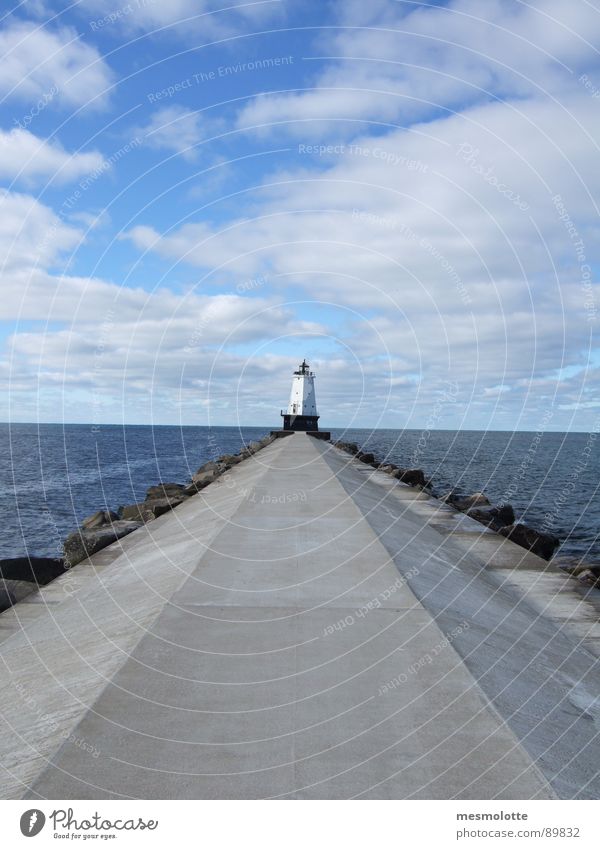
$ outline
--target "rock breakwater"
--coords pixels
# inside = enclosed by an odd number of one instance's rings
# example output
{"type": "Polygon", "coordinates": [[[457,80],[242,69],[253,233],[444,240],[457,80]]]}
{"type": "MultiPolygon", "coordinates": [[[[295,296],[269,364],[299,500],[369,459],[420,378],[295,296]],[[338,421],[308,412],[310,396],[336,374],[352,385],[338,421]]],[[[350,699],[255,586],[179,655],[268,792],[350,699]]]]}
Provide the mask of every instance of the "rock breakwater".
{"type": "Polygon", "coordinates": [[[252,456],[272,442],[276,437],[269,435],[258,441],[247,443],[238,454],[224,454],[201,465],[186,483],[170,482],[161,482],[148,488],[143,502],[121,506],[114,510],[100,510],[83,519],[79,527],[64,539],[62,558],[19,557],[0,561],[0,612],[9,608],[40,586],[46,584],[94,554],[177,507],[190,498],[195,496],[235,465],[252,456]]]}
{"type": "MultiPolygon", "coordinates": [[[[443,495],[436,495],[433,489],[433,482],[427,479],[422,469],[404,469],[386,460],[380,461],[370,452],[363,452],[357,444],[340,441],[333,441],[336,447],[352,455],[357,459],[395,478],[401,483],[424,490],[428,490],[431,497],[435,497],[526,549],[546,560],[551,560],[561,541],[555,536],[535,529],[522,522],[516,520],[514,509],[510,504],[492,505],[484,492],[477,492],[467,495],[463,495],[453,490],[443,495]]],[[[592,575],[598,573],[596,586],[600,586],[600,567],[584,567],[589,583],[592,575]]]]}

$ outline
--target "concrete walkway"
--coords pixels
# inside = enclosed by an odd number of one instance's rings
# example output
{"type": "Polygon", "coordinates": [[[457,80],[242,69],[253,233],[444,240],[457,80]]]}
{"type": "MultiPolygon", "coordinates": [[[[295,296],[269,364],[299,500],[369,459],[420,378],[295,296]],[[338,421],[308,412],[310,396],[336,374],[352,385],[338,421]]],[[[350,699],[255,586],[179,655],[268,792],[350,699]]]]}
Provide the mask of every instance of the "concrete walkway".
{"type": "Polygon", "coordinates": [[[370,485],[363,466],[325,444],[299,433],[271,444],[180,507],[63,576],[27,608],[0,617],[0,652],[9,682],[0,695],[3,798],[455,798],[554,798],[553,789],[454,648],[475,627],[467,611],[441,631],[435,613],[410,590],[409,583],[431,573],[432,555],[450,569],[468,556],[453,538],[418,515],[425,495],[394,483],[396,514],[380,500],[377,510],[397,536],[390,542],[373,526],[372,501],[361,503],[370,485]],[[70,593],[63,592],[67,579],[75,583],[70,593]]]}

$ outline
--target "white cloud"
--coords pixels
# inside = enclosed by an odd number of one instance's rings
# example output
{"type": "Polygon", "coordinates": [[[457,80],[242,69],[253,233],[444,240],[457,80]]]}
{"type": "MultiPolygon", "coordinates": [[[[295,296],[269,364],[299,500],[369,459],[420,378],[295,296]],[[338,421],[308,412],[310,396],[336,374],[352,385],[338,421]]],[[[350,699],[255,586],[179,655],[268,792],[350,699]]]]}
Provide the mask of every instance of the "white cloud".
{"type": "Polygon", "coordinates": [[[147,125],[138,131],[148,145],[155,148],[180,153],[187,159],[193,159],[196,155],[195,147],[202,138],[200,123],[198,114],[188,109],[175,105],[162,108],[156,111],[147,125]]]}
{"type": "Polygon", "coordinates": [[[91,30],[106,29],[113,26],[130,31],[167,30],[174,29],[178,35],[201,34],[206,38],[214,38],[228,36],[241,32],[247,32],[249,26],[258,25],[283,14],[284,5],[278,0],[256,0],[252,2],[225,4],[219,0],[171,0],[167,3],[157,0],[134,0],[130,3],[123,3],[119,10],[112,9],[107,12],[104,0],[84,0],[80,6],[99,16],[89,22],[91,30]],[[115,18],[110,19],[111,11],[115,18]]]}
{"type": "MultiPolygon", "coordinates": [[[[50,209],[29,195],[10,192],[0,188],[0,262],[5,276],[3,298],[13,291],[6,277],[7,272],[22,272],[38,267],[45,268],[53,265],[63,252],[72,248],[80,241],[81,233],[64,221],[50,209]]],[[[17,296],[21,294],[21,282],[15,288],[17,296]]]]}
{"type": "Polygon", "coordinates": [[[65,183],[85,174],[92,173],[103,165],[103,156],[97,152],[79,153],[71,154],[64,150],[59,143],[40,139],[28,131],[17,128],[7,132],[0,130],[0,177],[23,181],[28,184],[51,180],[57,183],[65,183]]]}
{"type": "MultiPolygon", "coordinates": [[[[217,228],[204,221],[183,225],[163,235],[150,226],[137,226],[127,236],[141,250],[206,269],[253,275],[268,267],[274,289],[304,292],[318,316],[322,301],[337,313],[328,332],[340,338],[366,370],[381,375],[369,388],[371,403],[383,393],[388,356],[393,363],[394,398],[414,397],[414,374],[425,388],[437,384],[443,371],[460,383],[464,397],[492,397],[487,388],[553,374],[561,364],[578,361],[588,345],[590,328],[578,257],[572,240],[552,198],[560,193],[585,242],[587,262],[600,262],[595,199],[600,192],[600,173],[585,166],[597,156],[596,140],[600,135],[600,115],[581,92],[565,110],[560,104],[534,99],[513,104],[493,103],[474,107],[457,115],[381,135],[359,137],[324,160],[299,154],[299,168],[265,178],[277,185],[253,192],[252,216],[242,209],[238,217],[217,228]]],[[[502,392],[503,409],[519,409],[524,393],[502,392]]],[[[592,296],[600,303],[600,289],[592,276],[592,296]]],[[[432,396],[426,388],[419,404],[432,396]]]]}
{"type": "Polygon", "coordinates": [[[39,25],[26,21],[13,21],[0,30],[0,54],[3,58],[0,64],[0,94],[4,97],[18,97],[36,107],[45,97],[47,102],[77,107],[84,105],[92,108],[105,105],[113,79],[112,72],[96,48],[84,42],[74,29],[63,27],[54,29],[47,25],[39,25]]]}
{"type": "Polygon", "coordinates": [[[239,128],[269,127],[296,135],[316,131],[346,138],[357,133],[356,121],[411,123],[438,114],[440,109],[452,111],[493,98],[542,96],[548,94],[560,96],[579,87],[576,72],[599,60],[595,46],[600,38],[600,14],[592,5],[576,0],[568,5],[556,0],[541,0],[527,4],[501,0],[488,0],[483,7],[480,0],[455,0],[446,6],[408,8],[403,4],[385,2],[336,4],[335,8],[341,28],[333,28],[321,38],[320,52],[340,58],[329,62],[306,93],[258,95],[239,113],[239,128]]]}

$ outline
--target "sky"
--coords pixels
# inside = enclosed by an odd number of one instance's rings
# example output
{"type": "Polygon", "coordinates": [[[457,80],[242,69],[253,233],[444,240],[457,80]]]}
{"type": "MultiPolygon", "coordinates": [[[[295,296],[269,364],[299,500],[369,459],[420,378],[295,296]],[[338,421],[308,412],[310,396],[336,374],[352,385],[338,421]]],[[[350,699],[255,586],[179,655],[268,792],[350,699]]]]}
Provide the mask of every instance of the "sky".
{"type": "Polygon", "coordinates": [[[306,357],[315,373],[321,427],[529,430],[600,430],[600,351],[598,346],[600,241],[600,8],[587,0],[454,0],[429,4],[404,0],[266,0],[225,4],[211,0],[52,0],[0,5],[0,68],[0,375],[5,420],[13,421],[280,426],[279,411],[288,404],[292,370],[306,357]]]}

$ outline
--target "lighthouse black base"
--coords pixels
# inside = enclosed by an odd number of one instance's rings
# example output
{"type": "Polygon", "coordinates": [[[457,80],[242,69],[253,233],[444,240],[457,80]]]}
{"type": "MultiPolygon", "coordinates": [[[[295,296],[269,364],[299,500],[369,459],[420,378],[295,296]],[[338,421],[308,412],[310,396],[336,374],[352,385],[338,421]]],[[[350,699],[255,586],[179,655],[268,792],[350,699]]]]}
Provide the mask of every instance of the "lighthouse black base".
{"type": "Polygon", "coordinates": [[[318,431],[318,422],[319,416],[310,416],[287,414],[283,414],[283,429],[287,431],[318,431]]]}

